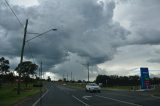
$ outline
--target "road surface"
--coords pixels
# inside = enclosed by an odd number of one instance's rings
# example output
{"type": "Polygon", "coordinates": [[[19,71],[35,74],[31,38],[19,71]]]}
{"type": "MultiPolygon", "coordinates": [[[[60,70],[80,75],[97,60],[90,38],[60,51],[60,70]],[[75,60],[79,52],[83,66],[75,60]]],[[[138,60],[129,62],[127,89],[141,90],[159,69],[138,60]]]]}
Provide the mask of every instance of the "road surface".
{"type": "Polygon", "coordinates": [[[41,95],[38,95],[23,102],[20,106],[160,106],[160,98],[151,96],[146,93],[142,92],[124,91],[103,91],[100,93],[93,93],[85,92],[85,90],[73,89],[68,88],[64,86],[57,85],[52,83],[48,83],[47,87],[48,89],[46,92],[41,95]]]}

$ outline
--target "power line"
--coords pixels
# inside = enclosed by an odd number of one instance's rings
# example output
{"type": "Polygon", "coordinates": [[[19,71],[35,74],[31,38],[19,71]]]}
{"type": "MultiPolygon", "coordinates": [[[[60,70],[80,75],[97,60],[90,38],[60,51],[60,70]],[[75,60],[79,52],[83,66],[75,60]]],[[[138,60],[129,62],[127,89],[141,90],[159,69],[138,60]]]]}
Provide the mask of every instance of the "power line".
{"type": "Polygon", "coordinates": [[[35,63],[35,59],[32,52],[31,48],[30,43],[28,43],[28,47],[30,52],[31,57],[34,63],[35,63]]]}
{"type": "MultiPolygon", "coordinates": [[[[7,0],[4,0],[7,5],[11,11],[18,21],[21,26],[23,27],[23,25],[18,17],[14,11],[11,7],[7,0]]],[[[35,62],[31,49],[30,44],[28,42],[28,47],[30,51],[31,55],[31,57],[34,63],[35,63],[35,62]]]]}
{"type": "MultiPolygon", "coordinates": [[[[3,0],[1,1],[2,6],[5,6],[1,8],[11,9],[9,11],[11,10],[12,13],[15,14],[15,13],[9,4],[6,0],[3,0]],[[13,12],[12,11],[13,11],[13,12]]],[[[22,26],[24,28],[18,17],[17,17],[17,15],[16,16],[14,15],[16,17],[16,19],[18,19],[18,22],[20,24],[20,26],[22,26]],[[19,22],[20,22],[20,23],[19,22]]],[[[21,38],[18,37],[19,41],[21,41],[21,38]]],[[[20,50],[20,47],[19,50],[20,50]]],[[[20,42],[21,43],[21,42],[20,42]]]]}
{"type": "Polygon", "coordinates": [[[4,2],[3,1],[0,3],[0,7],[3,7],[4,2]]]}
{"type": "Polygon", "coordinates": [[[7,0],[4,0],[7,5],[11,11],[18,21],[21,26],[23,26],[23,25],[18,17],[14,11],[11,7],[7,0]]]}

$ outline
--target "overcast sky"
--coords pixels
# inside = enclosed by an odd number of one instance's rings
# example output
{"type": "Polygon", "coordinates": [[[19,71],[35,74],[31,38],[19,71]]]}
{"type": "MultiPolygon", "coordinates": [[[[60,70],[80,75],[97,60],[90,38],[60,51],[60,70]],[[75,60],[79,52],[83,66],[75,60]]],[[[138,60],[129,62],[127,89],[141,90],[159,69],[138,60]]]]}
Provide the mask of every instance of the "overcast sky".
{"type": "MultiPolygon", "coordinates": [[[[26,44],[24,56],[25,60],[30,60],[38,64],[43,60],[43,68],[47,75],[49,75],[53,78],[62,78],[63,74],[68,76],[72,72],[75,79],[87,79],[87,68],[83,64],[90,63],[90,74],[92,81],[98,74],[117,75],[139,75],[139,67],[149,67],[150,71],[150,75],[159,76],[160,74],[160,16],[159,12],[160,8],[160,0],[7,0],[24,26],[20,25],[16,18],[7,6],[4,0],[0,0],[0,57],[4,57],[10,60],[10,64],[12,69],[16,67],[20,60],[20,54],[23,36],[23,32],[26,18],[30,20],[29,21],[27,32],[42,33],[52,28],[57,28],[58,30],[49,32],[39,38],[33,40],[26,44]]],[[[35,36],[34,35],[27,34],[27,40],[35,36]]]]}

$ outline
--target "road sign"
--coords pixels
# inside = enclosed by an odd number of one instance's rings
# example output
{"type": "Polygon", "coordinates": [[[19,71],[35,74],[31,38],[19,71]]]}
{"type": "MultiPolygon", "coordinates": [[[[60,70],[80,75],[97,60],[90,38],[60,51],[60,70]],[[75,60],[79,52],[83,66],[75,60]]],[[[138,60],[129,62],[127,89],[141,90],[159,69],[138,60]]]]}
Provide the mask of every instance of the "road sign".
{"type": "Polygon", "coordinates": [[[148,68],[140,68],[141,74],[141,89],[148,89],[152,86],[150,86],[150,81],[148,68]]]}

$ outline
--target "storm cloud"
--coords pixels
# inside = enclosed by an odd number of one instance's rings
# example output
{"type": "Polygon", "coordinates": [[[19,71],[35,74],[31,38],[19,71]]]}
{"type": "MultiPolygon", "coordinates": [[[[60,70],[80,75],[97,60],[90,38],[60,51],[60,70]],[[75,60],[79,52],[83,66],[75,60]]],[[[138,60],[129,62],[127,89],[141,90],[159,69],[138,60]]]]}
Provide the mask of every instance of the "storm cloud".
{"type": "MultiPolygon", "coordinates": [[[[26,60],[31,60],[34,56],[34,61],[39,64],[41,60],[44,62],[44,69],[47,71],[58,71],[62,73],[65,71],[68,73],[71,71],[75,71],[75,73],[82,74],[85,69],[81,64],[80,63],[86,63],[89,62],[92,67],[95,67],[91,72],[98,74],[100,70],[104,73],[104,70],[102,70],[97,67],[98,64],[102,64],[106,62],[111,61],[117,53],[118,48],[123,47],[130,45],[158,45],[160,37],[159,36],[159,27],[153,28],[154,24],[158,25],[157,21],[154,22],[153,20],[158,20],[157,15],[156,9],[160,8],[156,0],[150,5],[150,1],[148,0],[143,5],[143,0],[141,0],[138,2],[130,2],[126,0],[116,1],[118,0],[38,0],[38,5],[26,7],[22,5],[17,5],[16,3],[10,2],[11,6],[19,18],[22,24],[24,25],[26,19],[29,19],[28,32],[37,33],[41,33],[48,30],[53,28],[57,28],[57,31],[51,31],[40,37],[33,40],[28,43],[26,43],[24,56],[26,60]],[[127,14],[125,18],[118,16],[116,17],[119,18],[115,20],[116,12],[120,5],[123,10],[122,6],[128,8],[127,5],[134,7],[126,10],[127,14]],[[149,13],[150,15],[145,14],[147,13],[146,4],[153,12],[149,13]],[[123,23],[129,23],[127,26],[123,23]],[[81,62],[76,64],[77,61],[81,62]]],[[[4,1],[0,1],[0,55],[12,59],[13,64],[18,63],[16,59],[20,57],[20,52],[22,43],[24,26],[21,26],[7,6],[4,1]]],[[[37,35],[31,34],[27,34],[27,40],[37,35]]],[[[85,75],[81,76],[85,77],[85,75]]]]}
{"type": "MultiPolygon", "coordinates": [[[[40,1],[40,5],[36,7],[32,8],[23,8],[18,6],[14,6],[13,8],[19,17],[22,18],[24,24],[25,15],[28,14],[29,21],[28,32],[41,32],[46,30],[50,28],[58,28],[58,32],[50,32],[40,39],[35,40],[31,42],[31,47],[33,55],[37,57],[40,56],[45,57],[46,62],[54,65],[60,63],[64,61],[66,56],[67,56],[67,52],[71,52],[80,55],[78,56],[86,57],[86,61],[90,62],[92,64],[97,64],[102,63],[113,58],[114,52],[116,51],[116,47],[120,45],[125,39],[129,32],[123,28],[117,23],[112,20],[113,15],[113,11],[115,7],[115,2],[112,1],[108,2],[98,2],[95,0],[83,0],[79,1],[71,0],[57,0],[53,1],[40,1]]],[[[7,39],[6,43],[10,43],[12,49],[13,49],[19,46],[15,40],[18,36],[21,29],[15,18],[10,11],[6,8],[2,8],[0,14],[1,12],[1,27],[8,32],[7,39]],[[2,18],[7,16],[11,16],[7,18],[2,18]]],[[[30,52],[26,47],[26,56],[30,52]]],[[[27,35],[27,38],[31,38],[33,36],[27,35]]],[[[19,54],[13,50],[12,53],[19,54]]],[[[14,55],[10,53],[6,55],[14,55]]],[[[5,38],[7,37],[2,37],[5,38]]]]}

